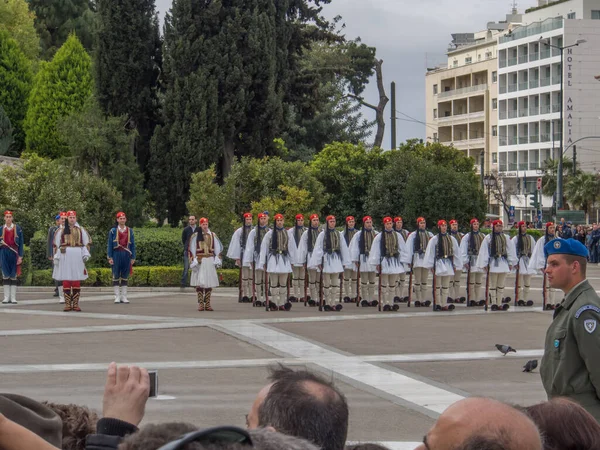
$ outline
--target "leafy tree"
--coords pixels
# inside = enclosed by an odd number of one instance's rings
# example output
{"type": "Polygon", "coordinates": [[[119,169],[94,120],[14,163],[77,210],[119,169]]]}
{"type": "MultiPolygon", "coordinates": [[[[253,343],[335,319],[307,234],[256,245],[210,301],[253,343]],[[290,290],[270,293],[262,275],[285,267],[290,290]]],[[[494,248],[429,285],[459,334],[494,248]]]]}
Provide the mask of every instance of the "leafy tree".
{"type": "Polygon", "coordinates": [[[589,223],[589,213],[600,193],[600,180],[598,175],[590,173],[578,173],[577,175],[570,177],[568,182],[565,186],[565,195],[570,204],[577,208],[581,208],[586,213],[586,222],[589,223]]]}
{"type": "Polygon", "coordinates": [[[59,120],[74,112],[80,111],[88,98],[92,95],[93,81],[91,71],[91,59],[75,35],[71,35],[65,43],[56,54],[50,63],[43,63],[35,79],[34,86],[31,92],[29,107],[24,125],[28,150],[35,152],[42,156],[57,157],[68,155],[68,148],[57,131],[57,124],[59,120]]]}
{"type": "Polygon", "coordinates": [[[313,160],[310,164],[311,169],[319,181],[324,185],[326,192],[331,193],[324,208],[326,212],[342,217],[353,215],[357,217],[362,217],[368,212],[363,208],[367,197],[367,187],[373,175],[383,168],[386,159],[380,149],[367,150],[363,145],[357,145],[335,142],[325,147],[313,160]]]}
{"type": "MultiPolygon", "coordinates": [[[[557,190],[558,159],[552,159],[544,161],[544,174],[542,177],[542,194],[550,197],[554,196],[557,190]]],[[[573,161],[569,158],[563,157],[563,186],[566,187],[573,172],[573,161]]],[[[567,204],[567,199],[563,197],[563,204],[567,204]]],[[[577,170],[577,174],[581,173],[577,170]]],[[[562,193],[566,195],[566,192],[562,193]]]]}
{"type": "Polygon", "coordinates": [[[57,51],[68,39],[71,33],[75,33],[82,44],[89,51],[93,50],[95,21],[95,0],[27,0],[31,9],[35,14],[35,26],[41,41],[43,59],[48,60],[52,59],[57,51]]]}
{"type": "Polygon", "coordinates": [[[114,116],[128,116],[127,129],[137,130],[138,137],[132,142],[140,167],[145,171],[150,155],[150,141],[158,120],[158,108],[157,91],[161,60],[161,42],[154,0],[129,0],[125,1],[97,0],[98,30],[96,38],[95,57],[96,90],[99,103],[106,114],[114,116]]]}
{"type": "MultiPolygon", "coordinates": [[[[103,232],[114,223],[114,215],[121,205],[121,196],[108,182],[89,173],[76,171],[59,161],[42,158],[34,154],[29,154],[24,157],[24,165],[16,167],[5,167],[0,170],[0,178],[5,181],[5,198],[8,202],[0,206],[13,208],[40,230],[46,230],[49,225],[54,223],[54,216],[61,210],[77,210],[78,220],[93,234],[103,232]]],[[[36,230],[27,230],[32,235],[36,230]]]]}
{"type": "Polygon", "coordinates": [[[31,67],[30,63],[19,48],[16,41],[10,38],[7,31],[0,30],[0,104],[4,109],[7,116],[14,129],[13,137],[15,142],[9,155],[18,156],[23,148],[25,140],[23,129],[23,123],[27,110],[27,100],[31,89],[32,77],[31,67]]]}
{"type": "Polygon", "coordinates": [[[13,133],[13,128],[11,123],[2,106],[0,104],[0,155],[7,155],[11,147],[14,142],[13,133]]]}
{"type": "Polygon", "coordinates": [[[126,127],[127,117],[105,117],[95,99],[89,99],[82,111],[72,114],[59,122],[58,130],[61,137],[68,147],[73,158],[74,168],[79,171],[88,171],[95,176],[105,179],[121,193],[123,199],[122,206],[128,217],[128,223],[132,226],[140,226],[144,221],[144,209],[146,202],[146,193],[143,187],[143,177],[133,155],[130,151],[131,144],[136,135],[127,132],[126,127]]]}
{"type": "Polygon", "coordinates": [[[430,143],[424,144],[419,140],[413,139],[407,141],[399,147],[399,151],[404,152],[409,152],[432,163],[445,166],[451,168],[457,172],[475,175],[473,170],[475,161],[472,157],[468,157],[464,152],[453,147],[444,145],[439,143],[430,143]]]}
{"type": "Polygon", "coordinates": [[[40,51],[40,40],[34,27],[35,14],[29,10],[29,6],[25,0],[5,0],[0,2],[0,28],[7,30],[10,37],[14,39],[25,56],[32,61],[38,58],[40,51]]]}

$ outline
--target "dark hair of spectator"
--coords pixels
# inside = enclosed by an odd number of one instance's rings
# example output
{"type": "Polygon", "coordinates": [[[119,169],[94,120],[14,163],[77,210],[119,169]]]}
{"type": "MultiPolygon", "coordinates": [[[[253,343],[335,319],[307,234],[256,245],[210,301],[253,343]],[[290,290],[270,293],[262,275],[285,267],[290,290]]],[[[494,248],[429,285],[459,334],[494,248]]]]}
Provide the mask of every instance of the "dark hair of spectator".
{"type": "Polygon", "coordinates": [[[62,438],[62,450],[85,450],[86,446],[86,439],[87,435],[96,433],[96,424],[99,418],[96,412],[85,407],[74,404],[57,404],[49,402],[42,402],[45,406],[49,408],[59,415],[63,423],[62,438]]]}
{"type": "Polygon", "coordinates": [[[330,382],[319,376],[306,370],[295,371],[280,365],[270,369],[270,379],[273,383],[258,411],[259,426],[264,427],[272,426],[279,432],[293,436],[303,438],[318,446],[323,450],[344,450],[347,436],[349,411],[345,396],[330,382]]]}

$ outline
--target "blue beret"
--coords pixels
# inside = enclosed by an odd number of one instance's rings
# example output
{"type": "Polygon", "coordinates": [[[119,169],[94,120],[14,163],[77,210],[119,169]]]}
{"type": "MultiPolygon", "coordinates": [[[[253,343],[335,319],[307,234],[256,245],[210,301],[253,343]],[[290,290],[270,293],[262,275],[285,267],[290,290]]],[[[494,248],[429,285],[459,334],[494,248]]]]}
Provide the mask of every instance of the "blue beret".
{"type": "Polygon", "coordinates": [[[55,220],[59,220],[60,218],[60,214],[59,214],[55,216],[55,220]]]}
{"type": "Polygon", "coordinates": [[[561,239],[555,239],[549,242],[544,246],[544,250],[547,255],[558,254],[572,255],[587,258],[589,254],[587,249],[585,245],[574,239],[570,238],[565,240],[561,239]]]}

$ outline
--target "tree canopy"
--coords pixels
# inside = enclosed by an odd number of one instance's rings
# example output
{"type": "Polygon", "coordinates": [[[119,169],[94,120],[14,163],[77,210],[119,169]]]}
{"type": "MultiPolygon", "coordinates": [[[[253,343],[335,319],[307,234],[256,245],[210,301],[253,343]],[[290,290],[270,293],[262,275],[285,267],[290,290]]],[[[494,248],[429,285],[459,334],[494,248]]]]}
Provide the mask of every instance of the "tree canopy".
{"type": "Polygon", "coordinates": [[[0,2],[0,29],[6,30],[10,37],[14,39],[25,56],[31,61],[36,60],[40,53],[40,40],[34,25],[35,15],[29,8],[28,3],[24,0],[5,0],[0,2]]]}

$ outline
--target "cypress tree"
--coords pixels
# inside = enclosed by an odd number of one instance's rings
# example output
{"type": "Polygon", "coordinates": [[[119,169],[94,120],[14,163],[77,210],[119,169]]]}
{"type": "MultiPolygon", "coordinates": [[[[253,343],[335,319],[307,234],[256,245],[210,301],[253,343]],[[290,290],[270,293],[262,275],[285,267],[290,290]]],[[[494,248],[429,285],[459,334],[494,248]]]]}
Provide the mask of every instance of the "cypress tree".
{"type": "Polygon", "coordinates": [[[157,87],[161,56],[161,41],[159,35],[159,29],[154,0],[97,0],[98,26],[95,51],[96,94],[100,105],[107,116],[128,116],[127,127],[138,132],[138,137],[134,142],[134,152],[143,171],[148,164],[150,140],[158,119],[157,87]]]}

